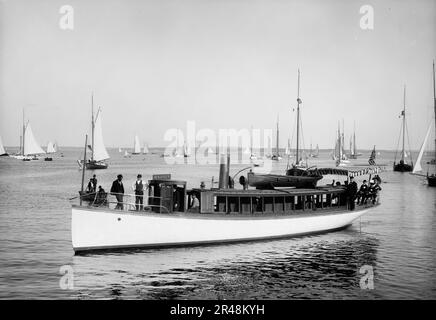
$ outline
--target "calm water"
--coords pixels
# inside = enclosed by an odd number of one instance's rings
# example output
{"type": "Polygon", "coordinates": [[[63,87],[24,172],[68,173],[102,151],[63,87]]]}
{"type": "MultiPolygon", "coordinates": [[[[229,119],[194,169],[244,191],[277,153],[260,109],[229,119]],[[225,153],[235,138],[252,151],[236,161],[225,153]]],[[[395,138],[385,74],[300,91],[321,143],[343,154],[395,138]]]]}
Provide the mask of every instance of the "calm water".
{"type": "MultiPolygon", "coordinates": [[[[63,158],[55,158],[53,162],[36,161],[25,162],[10,158],[0,158],[0,299],[18,298],[105,299],[109,298],[180,299],[277,299],[310,298],[358,299],[399,298],[436,299],[436,189],[428,187],[420,177],[396,173],[389,171],[382,174],[382,205],[372,210],[346,230],[328,234],[286,240],[187,248],[137,250],[81,256],[74,256],[71,245],[70,220],[71,204],[67,199],[77,195],[81,179],[76,161],[80,154],[80,149],[65,149],[63,158]],[[358,270],[365,264],[374,268],[374,290],[361,290],[359,283],[361,275],[358,270]],[[60,267],[71,266],[74,271],[74,289],[60,289],[60,267]]],[[[140,171],[147,180],[154,173],[172,173],[173,178],[188,180],[188,187],[196,187],[204,180],[208,187],[212,176],[218,177],[218,166],[166,165],[157,154],[125,159],[115,150],[110,150],[111,157],[109,170],[96,171],[99,182],[108,190],[117,173],[123,173],[126,184],[132,184],[140,171]]],[[[382,151],[380,162],[391,163],[394,154],[382,151]]],[[[313,164],[332,165],[326,153],[313,164]]],[[[287,162],[283,160],[274,166],[274,172],[282,172],[287,162]]],[[[365,153],[358,162],[365,163],[369,155],[365,153]]],[[[245,165],[235,165],[231,168],[233,173],[245,165]]]]}

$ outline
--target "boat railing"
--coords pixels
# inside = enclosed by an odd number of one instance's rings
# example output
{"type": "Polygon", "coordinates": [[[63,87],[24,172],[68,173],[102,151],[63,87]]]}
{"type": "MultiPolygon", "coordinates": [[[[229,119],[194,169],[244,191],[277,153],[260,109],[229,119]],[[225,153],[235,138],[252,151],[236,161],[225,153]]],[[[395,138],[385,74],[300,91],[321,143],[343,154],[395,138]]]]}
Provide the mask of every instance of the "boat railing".
{"type": "MultiPolygon", "coordinates": [[[[91,207],[98,207],[112,209],[116,210],[131,211],[150,211],[154,208],[158,208],[163,209],[163,212],[170,213],[167,207],[160,205],[145,203],[147,198],[149,203],[151,199],[161,199],[162,197],[155,196],[151,196],[146,194],[142,195],[131,194],[113,193],[101,192],[103,193],[95,192],[89,192],[79,195],[79,197],[82,201],[82,206],[91,207]],[[143,204],[137,203],[135,199],[143,197],[143,204]],[[118,201],[117,196],[122,196],[121,201],[118,201]]],[[[78,198],[76,197],[71,199],[78,198]]]]}

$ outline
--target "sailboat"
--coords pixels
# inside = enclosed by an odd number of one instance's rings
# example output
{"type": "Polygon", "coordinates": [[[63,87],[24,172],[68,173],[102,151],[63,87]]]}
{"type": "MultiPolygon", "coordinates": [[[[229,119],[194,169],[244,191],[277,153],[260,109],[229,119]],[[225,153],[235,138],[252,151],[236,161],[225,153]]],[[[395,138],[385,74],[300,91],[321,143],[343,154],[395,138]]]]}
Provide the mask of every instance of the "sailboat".
{"type": "Polygon", "coordinates": [[[288,137],[287,145],[285,150],[285,154],[288,158],[291,157],[291,149],[290,144],[290,140],[288,137]]]}
{"type": "Polygon", "coordinates": [[[362,154],[357,152],[356,142],[355,125],[354,123],[354,129],[352,137],[350,137],[350,153],[349,151],[348,158],[351,159],[357,159],[357,157],[362,155],[362,154]]]}
{"type": "Polygon", "coordinates": [[[300,124],[299,117],[301,100],[299,95],[300,89],[300,70],[298,70],[298,79],[297,102],[297,135],[296,154],[295,163],[289,169],[289,158],[288,160],[288,164],[285,175],[269,174],[258,174],[250,171],[247,176],[249,185],[253,187],[260,188],[287,187],[307,188],[316,186],[317,182],[322,179],[322,175],[316,171],[310,170],[302,162],[299,147],[299,130],[300,124]]]}
{"type": "MultiPolygon", "coordinates": [[[[420,173],[423,171],[421,164],[423,155],[425,150],[427,146],[427,142],[431,132],[432,124],[430,124],[419,152],[417,160],[413,169],[413,174],[424,175],[420,173]]],[[[432,166],[436,165],[436,102],[435,67],[434,60],[433,62],[433,79],[434,111],[435,121],[434,125],[435,143],[435,148],[433,158],[428,162],[429,168],[431,164],[432,166]]],[[[436,187],[436,171],[435,169],[431,175],[428,169],[426,177],[429,186],[436,187]]]]}
{"type": "Polygon", "coordinates": [[[148,154],[149,153],[149,149],[146,143],[144,143],[143,150],[143,154],[148,154]]]}
{"type": "Polygon", "coordinates": [[[2,141],[1,136],[0,139],[0,156],[9,156],[9,154],[5,151],[2,141]]]}
{"type": "Polygon", "coordinates": [[[25,127],[24,131],[23,156],[24,156],[23,160],[25,161],[34,160],[38,160],[37,155],[44,154],[45,154],[45,152],[40,146],[37,142],[33,134],[30,124],[29,120],[27,124],[25,127]]]}
{"type": "Polygon", "coordinates": [[[336,166],[342,166],[346,165],[350,162],[347,157],[344,150],[344,135],[343,131],[341,134],[340,126],[338,123],[338,126],[337,137],[333,154],[333,160],[335,160],[336,164],[336,166]]]}
{"type": "Polygon", "coordinates": [[[257,160],[257,157],[255,153],[254,154],[253,145],[253,127],[251,127],[250,134],[250,160],[257,160]]]}
{"type": "MultiPolygon", "coordinates": [[[[50,143],[49,141],[47,145],[46,152],[48,154],[52,154],[56,152],[56,149],[55,144],[50,141],[50,143]]],[[[47,156],[47,157],[43,159],[46,161],[51,161],[53,160],[52,157],[47,156]]]]}
{"type": "Polygon", "coordinates": [[[126,149],[124,152],[124,158],[130,158],[131,156],[126,149]]]}
{"type": "Polygon", "coordinates": [[[134,146],[132,154],[135,155],[140,154],[141,152],[140,144],[139,139],[140,138],[136,135],[135,134],[134,142],[134,146]]]}
{"type": "MultiPolygon", "coordinates": [[[[307,168],[307,157],[305,157],[304,151],[300,153],[300,125],[301,127],[300,120],[300,104],[302,104],[302,101],[300,97],[300,70],[298,70],[298,79],[297,100],[297,119],[296,128],[297,126],[296,145],[295,162],[292,166],[292,168],[287,170],[287,174],[295,175],[295,173],[299,173],[301,171],[292,169],[302,169],[307,168]],[[306,160],[306,164],[302,161],[304,156],[306,160]]],[[[288,162],[288,167],[289,165],[289,160],[288,162]]]]}
{"type": "MultiPolygon", "coordinates": [[[[87,160],[86,165],[86,169],[90,170],[99,169],[108,169],[108,164],[104,161],[110,158],[105,147],[103,138],[102,129],[102,114],[100,107],[94,116],[93,98],[92,94],[92,108],[91,129],[92,127],[91,144],[87,146],[91,151],[91,159],[87,160]]],[[[83,161],[80,162],[83,163],[83,161]]]]}
{"type": "Polygon", "coordinates": [[[316,147],[316,152],[314,153],[312,153],[312,144],[310,144],[310,150],[309,157],[314,158],[318,158],[319,154],[319,148],[318,143],[316,147]]]}
{"type": "Polygon", "coordinates": [[[183,156],[186,157],[190,157],[191,155],[191,149],[189,145],[187,145],[189,144],[185,142],[183,146],[183,156]]]}
{"type": "Polygon", "coordinates": [[[122,153],[122,149],[120,148],[118,148],[118,152],[121,153],[122,153]]]}
{"type": "Polygon", "coordinates": [[[399,162],[397,164],[396,159],[397,153],[395,154],[395,158],[393,167],[393,171],[402,172],[409,172],[413,170],[413,163],[411,160],[409,165],[405,160],[407,156],[405,148],[405,142],[406,120],[406,86],[404,86],[404,90],[403,109],[401,114],[400,117],[402,117],[402,127],[400,131],[401,131],[402,135],[402,143],[401,158],[399,162]]]}
{"type": "Polygon", "coordinates": [[[271,160],[280,161],[282,158],[279,152],[279,119],[277,116],[276,138],[276,149],[274,154],[272,155],[271,160]]]}

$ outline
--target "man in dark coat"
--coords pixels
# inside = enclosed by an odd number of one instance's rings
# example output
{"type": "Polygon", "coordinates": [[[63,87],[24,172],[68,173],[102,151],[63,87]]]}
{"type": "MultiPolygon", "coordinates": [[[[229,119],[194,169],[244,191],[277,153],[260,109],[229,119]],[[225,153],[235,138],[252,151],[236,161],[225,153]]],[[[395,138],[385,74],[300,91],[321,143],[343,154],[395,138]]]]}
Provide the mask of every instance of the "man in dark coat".
{"type": "Polygon", "coordinates": [[[354,177],[350,177],[350,181],[348,185],[347,186],[347,192],[349,208],[350,210],[354,210],[355,208],[355,199],[357,194],[358,188],[357,184],[354,180],[354,177]]]}
{"type": "Polygon", "coordinates": [[[123,203],[124,187],[122,181],[123,176],[120,173],[117,177],[117,180],[113,181],[113,183],[110,192],[115,196],[117,200],[117,204],[115,208],[116,209],[123,210],[123,203]]]}

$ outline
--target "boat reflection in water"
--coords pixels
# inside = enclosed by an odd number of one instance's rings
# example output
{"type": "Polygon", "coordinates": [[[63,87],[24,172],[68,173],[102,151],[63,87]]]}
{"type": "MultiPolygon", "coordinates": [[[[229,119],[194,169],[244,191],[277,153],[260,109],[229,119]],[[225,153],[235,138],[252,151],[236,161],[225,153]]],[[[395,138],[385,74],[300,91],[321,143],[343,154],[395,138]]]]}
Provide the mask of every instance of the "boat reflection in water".
{"type": "Polygon", "coordinates": [[[365,276],[358,271],[364,266],[369,266],[376,270],[378,240],[360,233],[357,224],[355,228],[336,233],[292,239],[191,248],[175,248],[163,250],[133,249],[116,253],[96,254],[73,257],[73,266],[75,273],[75,292],[78,298],[86,297],[88,291],[92,291],[92,296],[104,298],[181,299],[267,299],[336,298],[375,298],[376,290],[362,290],[360,286],[361,277],[365,276]]]}

